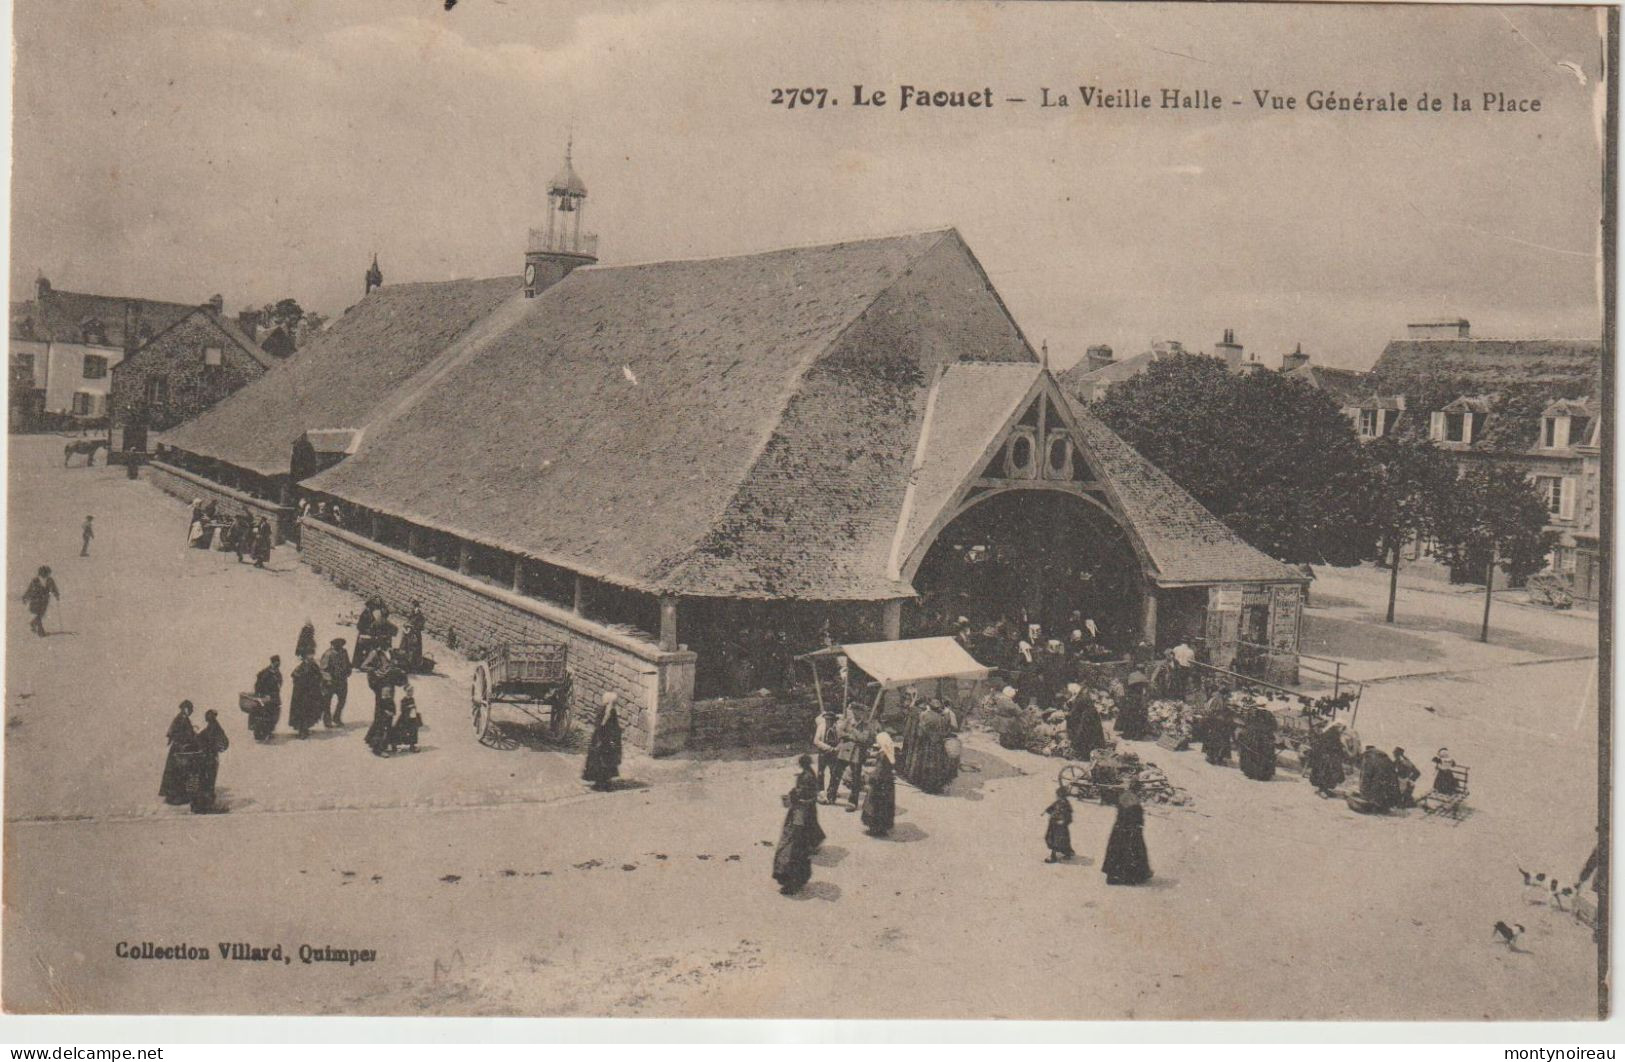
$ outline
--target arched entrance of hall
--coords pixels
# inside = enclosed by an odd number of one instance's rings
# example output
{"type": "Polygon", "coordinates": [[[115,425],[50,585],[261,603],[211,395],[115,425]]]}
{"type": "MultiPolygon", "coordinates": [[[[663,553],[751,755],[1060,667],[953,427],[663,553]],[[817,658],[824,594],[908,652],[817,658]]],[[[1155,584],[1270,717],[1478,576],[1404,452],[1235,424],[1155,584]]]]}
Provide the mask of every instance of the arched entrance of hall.
{"type": "Polygon", "coordinates": [[[969,504],[942,529],[921,560],[911,580],[919,598],[904,613],[904,636],[951,633],[958,616],[966,616],[978,631],[1003,619],[1010,624],[1042,624],[1046,637],[1064,638],[1085,619],[1094,619],[1102,644],[1124,654],[1138,641],[1145,591],[1140,563],[1125,529],[1098,505],[1070,490],[1017,488],[986,493],[969,504]]]}

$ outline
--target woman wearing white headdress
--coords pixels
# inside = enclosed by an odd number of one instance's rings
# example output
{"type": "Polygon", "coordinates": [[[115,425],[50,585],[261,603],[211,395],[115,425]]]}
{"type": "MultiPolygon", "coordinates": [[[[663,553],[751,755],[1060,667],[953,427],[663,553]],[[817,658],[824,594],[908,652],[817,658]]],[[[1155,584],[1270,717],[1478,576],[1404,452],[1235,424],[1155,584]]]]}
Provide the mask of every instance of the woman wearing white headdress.
{"type": "Polygon", "coordinates": [[[893,828],[895,817],[895,784],[894,771],[896,748],[890,734],[883,731],[875,738],[877,754],[874,758],[866,785],[861,819],[866,831],[873,836],[887,836],[893,828]]]}
{"type": "Polygon", "coordinates": [[[616,693],[608,692],[603,695],[602,705],[589,742],[582,779],[591,783],[593,790],[608,791],[613,787],[613,780],[618,776],[622,753],[622,731],[618,716],[616,693]]]}

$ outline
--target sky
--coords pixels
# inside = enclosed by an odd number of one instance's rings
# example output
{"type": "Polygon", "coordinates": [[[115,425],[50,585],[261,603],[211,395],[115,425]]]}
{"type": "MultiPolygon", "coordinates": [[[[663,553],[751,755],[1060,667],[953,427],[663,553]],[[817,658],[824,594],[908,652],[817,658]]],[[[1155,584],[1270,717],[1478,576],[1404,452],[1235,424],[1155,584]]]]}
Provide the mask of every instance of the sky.
{"type": "Polygon", "coordinates": [[[1298,344],[1319,363],[1365,369],[1409,320],[1465,316],[1477,336],[1600,336],[1602,15],[1582,9],[1274,5],[881,3],[556,3],[534,0],[347,0],[16,0],[11,267],[13,298],[24,298],[41,272],[60,288],[198,303],[219,292],[231,311],[289,296],[330,315],[357,301],[374,251],[388,282],[519,273],[527,227],[543,223],[546,186],[571,138],[603,264],[721,255],[955,225],[1026,333],[1063,368],[1099,342],[1126,356],[1164,338],[1207,350],[1226,328],[1269,365],[1298,344]],[[1459,92],[1475,100],[1472,114],[1309,112],[1311,90],[1405,96],[1459,92]],[[1228,102],[1220,111],[1103,110],[1078,106],[1077,87],[1213,89],[1228,102]],[[854,84],[896,95],[901,85],[994,91],[991,110],[853,107],[854,84]],[[836,107],[791,110],[770,104],[773,87],[828,86],[836,107]],[[1541,101],[1539,113],[1484,113],[1482,92],[1541,101]],[[1253,90],[1298,97],[1295,112],[1259,111],[1253,90]],[[1070,109],[1036,107],[1043,86],[1069,96],[1070,109]]]}

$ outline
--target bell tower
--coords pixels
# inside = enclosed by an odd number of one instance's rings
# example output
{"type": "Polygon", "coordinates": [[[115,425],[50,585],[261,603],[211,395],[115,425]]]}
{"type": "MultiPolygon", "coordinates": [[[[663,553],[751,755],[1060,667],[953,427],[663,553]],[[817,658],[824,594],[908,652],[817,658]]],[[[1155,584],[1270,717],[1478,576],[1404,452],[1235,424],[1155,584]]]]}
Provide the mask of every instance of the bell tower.
{"type": "Polygon", "coordinates": [[[573,140],[567,146],[563,167],[550,183],[547,192],[548,212],[544,228],[529,230],[524,275],[525,297],[531,297],[562,279],[573,269],[597,262],[597,235],[581,231],[587,190],[572,166],[573,140]]]}

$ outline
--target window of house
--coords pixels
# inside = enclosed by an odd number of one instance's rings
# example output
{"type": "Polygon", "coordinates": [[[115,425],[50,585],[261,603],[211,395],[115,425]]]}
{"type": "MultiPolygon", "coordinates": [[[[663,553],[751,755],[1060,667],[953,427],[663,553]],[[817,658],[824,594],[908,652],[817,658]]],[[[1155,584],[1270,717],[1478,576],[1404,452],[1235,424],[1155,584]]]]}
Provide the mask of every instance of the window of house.
{"type": "Polygon", "coordinates": [[[219,368],[223,363],[223,350],[219,347],[205,347],[203,351],[204,366],[219,368]]]}
{"type": "Polygon", "coordinates": [[[71,410],[73,415],[87,417],[96,415],[98,411],[98,395],[92,392],[78,391],[72,397],[71,410]]]}
{"type": "Polygon", "coordinates": [[[1464,442],[1466,427],[1464,413],[1446,413],[1444,418],[1445,424],[1445,440],[1452,442],[1464,442]]]}
{"type": "Polygon", "coordinates": [[[1374,409],[1361,409],[1359,415],[1359,434],[1364,437],[1376,437],[1381,434],[1380,427],[1381,411],[1374,409]]]}
{"type": "Polygon", "coordinates": [[[25,375],[31,379],[34,371],[34,356],[30,354],[16,354],[12,360],[13,368],[21,375],[25,375]]]}
{"type": "Polygon", "coordinates": [[[1535,480],[1535,485],[1545,502],[1549,515],[1558,516],[1563,512],[1563,478],[1555,476],[1537,476],[1535,480]]]}
{"type": "Polygon", "coordinates": [[[1586,444],[1591,424],[1591,418],[1582,416],[1571,416],[1570,421],[1567,441],[1569,446],[1581,446],[1586,444]]]}
{"type": "Polygon", "coordinates": [[[148,405],[159,406],[167,404],[169,397],[168,379],[162,376],[151,376],[145,381],[144,392],[148,405]]]}
{"type": "Polygon", "coordinates": [[[1557,417],[1545,417],[1543,421],[1542,444],[1543,448],[1555,448],[1557,444],[1557,417]]]}
{"type": "Polygon", "coordinates": [[[94,355],[86,355],[83,360],[82,377],[87,380],[102,379],[107,376],[108,368],[108,359],[102,356],[94,355]]]}

